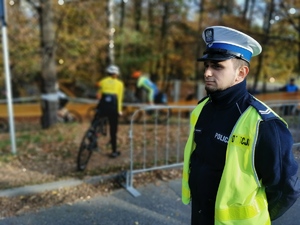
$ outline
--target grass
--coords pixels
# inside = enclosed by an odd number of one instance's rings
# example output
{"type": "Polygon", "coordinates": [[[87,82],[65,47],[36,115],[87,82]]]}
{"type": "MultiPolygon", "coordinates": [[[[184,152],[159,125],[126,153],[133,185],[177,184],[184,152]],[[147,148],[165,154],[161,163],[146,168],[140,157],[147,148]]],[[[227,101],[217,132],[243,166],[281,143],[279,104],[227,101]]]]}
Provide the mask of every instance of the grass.
{"type": "Polygon", "coordinates": [[[7,149],[11,144],[11,141],[8,139],[2,139],[0,142],[0,146],[1,152],[1,154],[3,149],[7,149]]]}
{"type": "MultiPolygon", "coordinates": [[[[89,169],[82,172],[76,171],[76,160],[79,147],[82,138],[89,125],[89,122],[80,124],[58,124],[48,129],[37,129],[37,124],[34,124],[35,129],[24,129],[30,127],[28,124],[23,127],[19,125],[15,134],[17,146],[17,152],[14,156],[11,152],[10,134],[6,133],[0,136],[0,161],[1,165],[0,170],[0,175],[2,179],[0,183],[0,189],[41,183],[59,180],[63,178],[79,178],[83,176],[91,176],[112,173],[116,173],[128,168],[120,158],[118,163],[108,158],[105,152],[112,151],[109,149],[104,149],[104,154],[93,154],[89,169]]],[[[127,137],[127,128],[119,133],[127,137]]]]}

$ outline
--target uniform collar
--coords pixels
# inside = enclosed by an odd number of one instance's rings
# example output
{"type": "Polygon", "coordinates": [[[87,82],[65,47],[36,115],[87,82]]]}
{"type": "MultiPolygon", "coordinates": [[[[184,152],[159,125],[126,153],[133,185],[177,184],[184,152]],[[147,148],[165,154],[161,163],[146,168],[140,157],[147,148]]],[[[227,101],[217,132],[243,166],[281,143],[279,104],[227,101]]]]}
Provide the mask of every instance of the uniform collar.
{"type": "Polygon", "coordinates": [[[235,103],[240,99],[242,98],[248,93],[246,87],[246,80],[244,80],[244,81],[233,86],[225,90],[211,93],[208,94],[212,103],[216,106],[219,107],[228,107],[235,103]]]}

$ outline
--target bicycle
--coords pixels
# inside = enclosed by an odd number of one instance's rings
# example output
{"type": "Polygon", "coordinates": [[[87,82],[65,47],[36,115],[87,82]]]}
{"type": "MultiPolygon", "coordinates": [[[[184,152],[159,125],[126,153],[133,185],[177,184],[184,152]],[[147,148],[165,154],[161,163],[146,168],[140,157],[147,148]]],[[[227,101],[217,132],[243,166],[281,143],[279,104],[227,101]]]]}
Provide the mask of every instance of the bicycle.
{"type": "MultiPolygon", "coordinates": [[[[98,111],[96,111],[94,118],[95,118],[88,129],[85,133],[82,139],[78,153],[77,160],[77,171],[81,171],[85,170],[93,152],[98,151],[99,151],[98,145],[98,141],[99,139],[106,140],[102,137],[104,137],[108,136],[107,131],[108,121],[106,117],[100,117],[98,111]]],[[[106,146],[107,145],[111,142],[106,142],[106,146]]],[[[104,144],[102,142],[100,146],[104,144]]]]}

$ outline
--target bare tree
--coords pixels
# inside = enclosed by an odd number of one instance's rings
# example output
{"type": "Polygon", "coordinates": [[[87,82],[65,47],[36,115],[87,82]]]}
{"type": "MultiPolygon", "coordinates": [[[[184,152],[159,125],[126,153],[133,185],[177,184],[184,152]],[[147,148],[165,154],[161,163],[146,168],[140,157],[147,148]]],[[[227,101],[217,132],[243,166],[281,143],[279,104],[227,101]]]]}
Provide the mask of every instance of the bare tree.
{"type": "MultiPolygon", "coordinates": [[[[273,16],[274,10],[275,5],[274,0],[272,0],[266,5],[265,16],[264,14],[263,33],[263,38],[261,43],[263,47],[269,46],[268,45],[268,44],[270,40],[270,36],[271,24],[270,22],[273,16]]],[[[254,79],[253,90],[256,90],[259,78],[259,76],[263,70],[264,60],[265,57],[267,57],[266,52],[267,54],[267,49],[265,48],[265,49],[258,57],[258,64],[256,72],[254,75],[254,79]]],[[[268,74],[263,73],[263,85],[262,92],[266,92],[266,81],[268,74]]]]}
{"type": "MultiPolygon", "coordinates": [[[[201,0],[199,3],[199,12],[198,29],[197,33],[201,34],[203,27],[203,15],[205,11],[206,7],[205,9],[206,2],[205,0],[201,0]]],[[[201,41],[197,41],[196,52],[196,59],[201,57],[202,54],[204,50],[203,49],[203,42],[201,41]]],[[[202,72],[202,68],[200,68],[199,64],[196,60],[195,62],[195,76],[196,80],[198,80],[202,79],[203,76],[201,76],[202,72]]],[[[195,92],[197,88],[197,86],[196,85],[195,88],[195,92]]],[[[200,38],[198,39],[201,39],[201,35],[200,38]]]]}
{"type": "Polygon", "coordinates": [[[142,15],[142,5],[143,1],[141,0],[134,0],[134,15],[135,29],[136,31],[140,31],[141,29],[141,24],[140,26],[142,15]]]}

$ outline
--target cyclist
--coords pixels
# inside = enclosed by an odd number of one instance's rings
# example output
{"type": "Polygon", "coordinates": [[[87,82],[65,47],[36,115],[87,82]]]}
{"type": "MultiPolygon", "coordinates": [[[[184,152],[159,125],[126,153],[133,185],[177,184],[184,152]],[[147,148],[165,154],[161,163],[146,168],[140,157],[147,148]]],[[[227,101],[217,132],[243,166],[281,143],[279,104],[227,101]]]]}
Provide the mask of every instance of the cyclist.
{"type": "Polygon", "coordinates": [[[155,84],[150,80],[148,76],[144,75],[143,75],[141,71],[136,71],[132,74],[132,78],[137,79],[137,85],[136,83],[137,88],[141,88],[145,90],[148,94],[147,99],[149,104],[154,104],[154,103],[158,104],[167,103],[167,98],[165,94],[161,92],[155,84]]]}
{"type": "MultiPolygon", "coordinates": [[[[115,158],[121,154],[117,149],[117,140],[118,122],[118,118],[122,113],[122,107],[123,97],[124,85],[122,81],[118,79],[120,72],[119,68],[115,65],[109,65],[106,69],[107,76],[99,81],[97,84],[97,86],[99,89],[97,93],[97,97],[99,101],[97,108],[98,112],[97,114],[100,118],[104,117],[108,118],[109,123],[110,137],[111,138],[110,143],[112,147],[112,152],[110,156],[113,158],[115,158]]],[[[93,119],[99,119],[98,117],[93,119]]]]}

